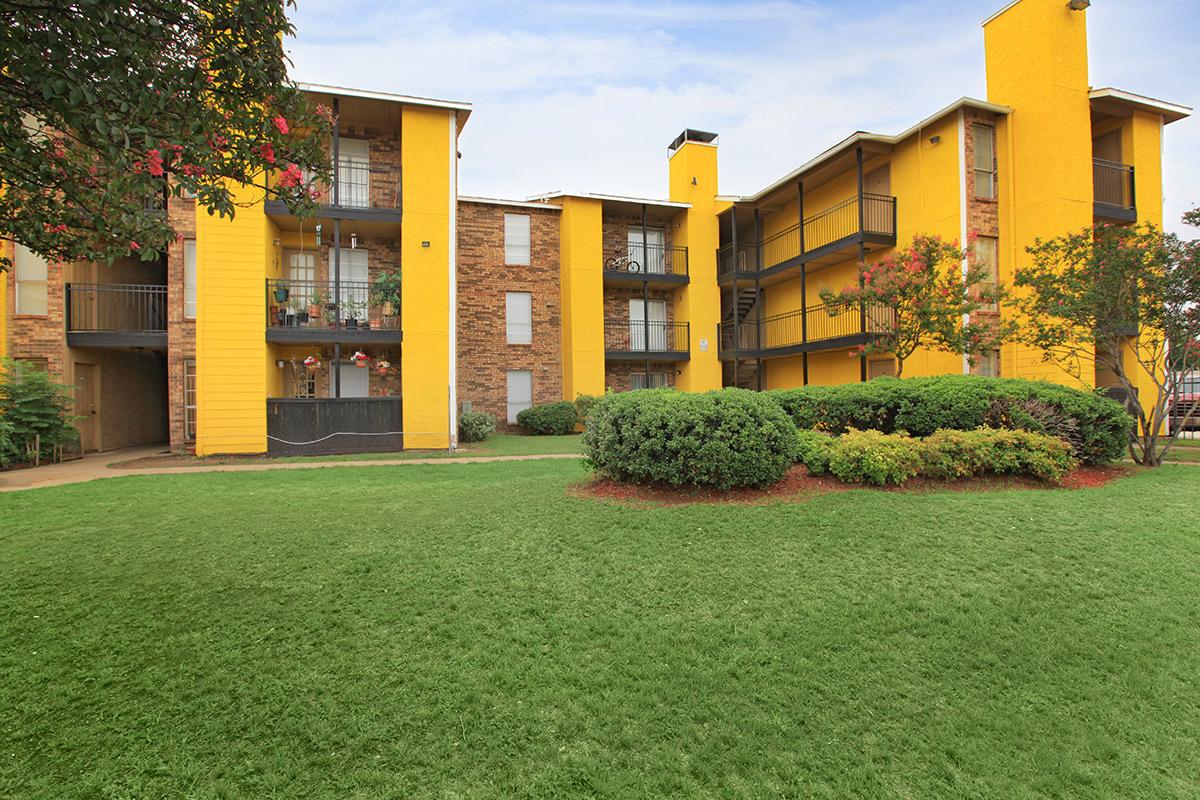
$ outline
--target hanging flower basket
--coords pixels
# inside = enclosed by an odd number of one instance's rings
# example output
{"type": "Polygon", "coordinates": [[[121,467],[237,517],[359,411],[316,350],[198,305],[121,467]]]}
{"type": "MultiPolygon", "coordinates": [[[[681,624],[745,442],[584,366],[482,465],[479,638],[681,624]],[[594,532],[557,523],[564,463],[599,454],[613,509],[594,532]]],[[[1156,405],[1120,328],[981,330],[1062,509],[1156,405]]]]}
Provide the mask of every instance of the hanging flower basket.
{"type": "Polygon", "coordinates": [[[317,371],[321,366],[320,360],[314,356],[309,356],[304,359],[304,366],[311,372],[317,371]]]}
{"type": "Polygon", "coordinates": [[[274,289],[273,294],[275,301],[281,304],[287,301],[289,297],[289,290],[287,287],[279,286],[274,289]]]}
{"type": "Polygon", "coordinates": [[[384,375],[389,373],[391,369],[390,362],[383,360],[379,360],[376,364],[376,369],[379,374],[384,375]]]}
{"type": "Polygon", "coordinates": [[[363,351],[357,351],[351,356],[351,360],[357,368],[366,368],[368,364],[369,358],[363,351]]]}

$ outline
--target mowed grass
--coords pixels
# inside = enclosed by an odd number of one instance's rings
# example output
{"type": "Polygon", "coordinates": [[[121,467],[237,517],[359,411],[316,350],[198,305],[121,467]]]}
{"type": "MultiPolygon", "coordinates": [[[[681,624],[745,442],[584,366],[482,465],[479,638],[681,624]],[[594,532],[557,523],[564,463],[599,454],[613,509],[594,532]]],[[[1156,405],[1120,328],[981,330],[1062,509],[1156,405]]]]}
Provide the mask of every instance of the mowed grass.
{"type": "Polygon", "coordinates": [[[911,495],[858,490],[796,504],[631,508],[572,497],[563,490],[586,475],[576,462],[539,462],[129,477],[0,497],[0,797],[39,798],[784,798],[1185,798],[1200,791],[1200,528],[1196,521],[1200,468],[1166,467],[1093,490],[911,495]]]}

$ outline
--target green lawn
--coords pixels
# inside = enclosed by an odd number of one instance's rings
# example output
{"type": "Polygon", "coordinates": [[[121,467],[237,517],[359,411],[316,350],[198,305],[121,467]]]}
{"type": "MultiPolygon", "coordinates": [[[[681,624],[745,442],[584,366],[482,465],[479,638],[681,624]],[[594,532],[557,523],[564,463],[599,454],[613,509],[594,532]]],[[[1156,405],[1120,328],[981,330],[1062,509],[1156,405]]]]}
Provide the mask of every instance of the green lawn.
{"type": "Polygon", "coordinates": [[[810,798],[1195,798],[1200,788],[1200,553],[1200,468],[1170,466],[1094,490],[912,495],[854,490],[791,505],[630,508],[570,497],[563,489],[586,474],[576,461],[126,477],[0,497],[0,798],[810,798]]]}

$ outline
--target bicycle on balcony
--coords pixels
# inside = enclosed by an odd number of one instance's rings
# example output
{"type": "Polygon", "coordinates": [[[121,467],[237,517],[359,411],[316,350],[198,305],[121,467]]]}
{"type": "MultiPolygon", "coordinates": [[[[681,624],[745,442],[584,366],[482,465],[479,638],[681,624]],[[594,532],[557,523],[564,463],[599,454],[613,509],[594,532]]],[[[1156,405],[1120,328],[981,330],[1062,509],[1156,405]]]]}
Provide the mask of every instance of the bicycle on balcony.
{"type": "Polygon", "coordinates": [[[637,273],[642,271],[641,264],[630,255],[612,257],[605,261],[604,266],[606,270],[613,271],[627,271],[633,273],[637,273]]]}

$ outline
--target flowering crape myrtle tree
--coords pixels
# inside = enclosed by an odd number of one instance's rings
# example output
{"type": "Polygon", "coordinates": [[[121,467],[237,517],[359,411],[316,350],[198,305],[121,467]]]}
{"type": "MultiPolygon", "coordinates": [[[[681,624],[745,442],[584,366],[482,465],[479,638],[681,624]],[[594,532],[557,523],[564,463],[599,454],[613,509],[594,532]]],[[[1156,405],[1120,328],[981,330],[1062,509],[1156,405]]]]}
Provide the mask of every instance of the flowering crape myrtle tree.
{"type": "Polygon", "coordinates": [[[327,179],[331,168],[323,146],[332,121],[328,109],[317,108],[289,81],[281,37],[292,33],[283,2],[251,0],[101,0],[40,3],[0,0],[0,181],[0,237],[11,239],[53,261],[111,261],[132,255],[155,260],[175,237],[163,214],[146,214],[147,202],[189,191],[209,213],[232,217],[239,202],[231,187],[255,184],[302,215],[316,206],[309,182],[327,179]],[[267,186],[266,170],[281,174],[275,189],[267,186]]]}
{"type": "Polygon", "coordinates": [[[922,346],[967,356],[973,362],[976,353],[994,348],[1010,334],[1010,328],[997,319],[966,321],[967,316],[989,304],[997,303],[1006,296],[1003,286],[987,283],[989,276],[984,266],[972,263],[963,271],[968,252],[935,236],[918,235],[905,251],[859,267],[859,285],[847,287],[837,292],[825,288],[820,294],[832,316],[865,310],[869,332],[875,334],[869,343],[856,349],[853,354],[888,353],[896,356],[898,376],[902,376],[905,360],[922,346]]]}
{"type": "MultiPolygon", "coordinates": [[[[1189,371],[1200,369],[1200,241],[1186,241],[1147,224],[1136,227],[1100,226],[1035,244],[1027,250],[1033,263],[1017,270],[1015,284],[1024,289],[1017,303],[1026,320],[1021,334],[1024,341],[1043,350],[1043,358],[1090,384],[1095,366],[1110,370],[1129,397],[1139,400],[1128,404],[1138,423],[1130,443],[1130,455],[1139,465],[1160,465],[1184,426],[1196,412],[1194,406],[1172,422],[1172,408],[1179,394],[1181,381],[1189,371]]],[[[1200,224],[1200,208],[1183,216],[1190,225],[1200,224]]]]}

